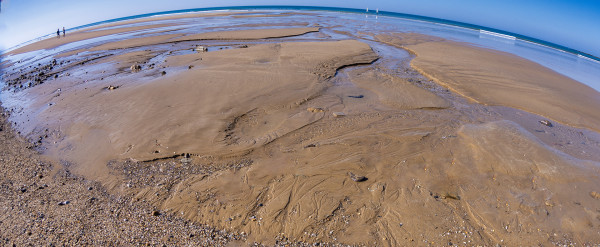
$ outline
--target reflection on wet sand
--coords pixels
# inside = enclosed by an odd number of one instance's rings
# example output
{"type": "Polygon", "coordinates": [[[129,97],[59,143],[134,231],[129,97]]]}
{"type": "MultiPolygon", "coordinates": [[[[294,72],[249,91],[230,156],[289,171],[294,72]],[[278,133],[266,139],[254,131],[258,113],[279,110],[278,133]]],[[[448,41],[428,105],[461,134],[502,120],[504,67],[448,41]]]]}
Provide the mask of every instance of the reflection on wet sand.
{"type": "MultiPolygon", "coordinates": [[[[167,212],[222,229],[248,234],[248,240],[271,244],[283,238],[309,242],[332,242],[384,246],[415,245],[486,245],[583,244],[598,243],[600,222],[599,175],[600,150],[596,92],[579,83],[516,56],[415,33],[358,33],[334,26],[335,20],[313,16],[320,27],[292,26],[239,26],[248,18],[233,18],[228,29],[188,35],[182,31],[138,36],[84,45],[41,60],[7,66],[8,91],[31,102],[21,109],[7,97],[4,104],[13,110],[12,119],[21,133],[35,142],[38,149],[58,162],[66,163],[77,173],[102,182],[111,192],[150,203],[167,212]]],[[[269,18],[278,22],[294,13],[282,15],[256,15],[249,19],[269,18]]],[[[118,33],[121,29],[113,24],[104,31],[118,33]]],[[[43,49],[39,43],[22,51],[43,49]]],[[[57,44],[43,44],[51,49],[57,44]]]]}

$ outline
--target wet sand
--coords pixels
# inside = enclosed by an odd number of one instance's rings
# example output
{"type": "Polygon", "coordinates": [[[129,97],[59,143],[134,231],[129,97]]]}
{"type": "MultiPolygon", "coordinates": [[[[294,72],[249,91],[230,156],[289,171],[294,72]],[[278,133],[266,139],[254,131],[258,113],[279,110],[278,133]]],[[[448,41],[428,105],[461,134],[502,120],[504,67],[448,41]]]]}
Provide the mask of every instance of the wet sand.
{"type": "Polygon", "coordinates": [[[416,58],[412,61],[411,65],[422,73],[463,96],[482,104],[507,106],[538,114],[572,126],[600,131],[600,112],[597,108],[600,104],[600,98],[597,91],[576,81],[542,66],[524,59],[517,58],[513,55],[451,42],[426,42],[405,47],[416,54],[416,58]]]}
{"type": "MultiPolygon", "coordinates": [[[[74,48],[91,52],[65,54],[4,68],[8,89],[15,95],[4,102],[16,131],[30,141],[30,148],[40,153],[10,153],[7,157],[47,158],[56,174],[72,173],[77,185],[90,182],[103,189],[107,204],[117,197],[132,202],[122,210],[156,210],[170,224],[202,224],[211,229],[225,230],[222,245],[229,241],[239,244],[348,244],[369,246],[440,245],[591,245],[600,243],[600,136],[598,132],[598,93],[579,83],[517,56],[418,34],[402,33],[382,33],[369,40],[323,19],[320,28],[307,28],[303,22],[282,29],[244,24],[244,17],[229,25],[240,30],[212,30],[197,34],[174,33],[109,40],[74,48]],[[198,45],[209,47],[207,52],[191,51],[198,45]]],[[[2,236],[9,243],[24,241],[29,237],[15,231],[2,236]]],[[[251,19],[267,17],[280,23],[293,12],[282,15],[254,15],[251,19]]],[[[119,239],[114,232],[92,233],[107,239],[119,239]]],[[[3,222],[22,227],[26,216],[3,222]]],[[[97,221],[81,215],[86,220],[76,226],[87,226],[97,221]]],[[[51,182],[61,182],[56,176],[43,175],[51,182]]],[[[147,229],[161,229],[150,220],[147,229]]],[[[119,25],[111,24],[112,32],[120,32],[119,25]]],[[[13,195],[2,202],[19,202],[13,195]]],[[[5,140],[15,143],[19,138],[13,135],[5,140]]],[[[35,233],[41,235],[62,236],[52,232],[35,233]]],[[[110,215],[102,215],[96,220],[112,219],[110,215]]],[[[62,208],[81,205],[79,200],[62,208]]],[[[187,234],[174,225],[177,234],[187,234]]],[[[197,241],[211,239],[203,235],[197,241]]]]}

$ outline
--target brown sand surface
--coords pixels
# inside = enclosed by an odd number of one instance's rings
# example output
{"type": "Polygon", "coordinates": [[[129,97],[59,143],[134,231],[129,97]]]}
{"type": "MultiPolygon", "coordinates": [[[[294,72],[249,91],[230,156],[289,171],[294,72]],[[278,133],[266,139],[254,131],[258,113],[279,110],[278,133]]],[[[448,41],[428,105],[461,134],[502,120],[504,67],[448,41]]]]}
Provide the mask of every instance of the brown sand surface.
{"type": "Polygon", "coordinates": [[[272,23],[266,23],[246,24],[242,24],[230,26],[223,27],[223,26],[208,28],[205,29],[208,30],[215,29],[230,28],[235,28],[254,27],[258,27],[279,26],[296,26],[298,27],[307,26],[310,24],[307,22],[280,22],[274,23],[270,22],[272,23]]]}
{"type": "Polygon", "coordinates": [[[533,62],[505,53],[471,46],[454,42],[428,42],[404,46],[416,54],[416,58],[412,61],[411,65],[424,74],[463,96],[484,104],[509,106],[538,114],[569,125],[591,129],[596,131],[600,131],[600,112],[597,108],[600,104],[600,97],[596,91],[587,86],[533,62]]]}
{"type": "MultiPolygon", "coordinates": [[[[119,26],[144,23],[146,22],[169,21],[177,20],[180,21],[192,20],[198,18],[224,16],[239,14],[244,14],[249,13],[244,11],[243,12],[211,13],[187,14],[170,15],[144,18],[124,21],[96,26],[72,32],[64,37],[58,38],[51,38],[44,40],[13,50],[5,55],[11,55],[24,53],[44,49],[50,49],[55,48],[61,45],[83,40],[100,37],[108,35],[130,32],[169,26],[177,27],[177,23],[159,24],[151,24],[129,27],[113,28],[119,26]],[[104,30],[96,30],[98,29],[106,29],[104,30]]],[[[260,12],[250,12],[251,13],[262,13],[260,12]]]]}
{"type": "Polygon", "coordinates": [[[244,40],[263,39],[287,37],[292,36],[296,36],[311,32],[317,32],[319,28],[310,27],[306,28],[293,28],[271,29],[257,29],[245,30],[223,31],[210,32],[183,36],[180,34],[170,34],[128,39],[119,41],[111,42],[94,47],[88,50],[98,51],[101,50],[109,50],[129,48],[140,47],[157,44],[166,43],[187,41],[210,40],[244,40]]]}
{"type": "MultiPolygon", "coordinates": [[[[114,83],[110,79],[94,88],[88,88],[82,93],[79,88],[70,92],[64,89],[58,98],[54,93],[56,87],[65,88],[67,84],[56,83],[42,85],[30,92],[45,94],[57,103],[37,117],[44,120],[46,128],[63,128],[75,142],[84,136],[84,144],[59,155],[63,157],[73,156],[77,163],[88,164],[81,167],[83,171],[98,173],[93,167],[100,167],[108,161],[122,157],[129,157],[140,160],[148,160],[185,152],[218,152],[224,150],[231,151],[226,142],[216,145],[222,130],[231,116],[240,115],[260,107],[287,107],[298,103],[323,89],[317,79],[321,76],[329,76],[339,67],[350,64],[371,62],[375,57],[369,46],[356,41],[291,43],[254,46],[250,48],[169,57],[166,64],[170,67],[183,67],[194,66],[198,68],[181,73],[154,79],[152,83],[138,83],[135,77],[120,82],[118,90],[110,91],[102,89],[114,83]],[[177,126],[179,131],[162,131],[177,126]],[[209,142],[198,142],[194,140],[212,140],[209,142]],[[130,112],[123,117],[123,112],[130,112]],[[65,123],[64,118],[70,119],[65,123]]],[[[314,121],[323,114],[312,114],[304,110],[282,114],[272,120],[274,129],[245,142],[242,148],[265,143],[294,129],[314,121]]],[[[74,143],[68,141],[56,149],[63,150],[74,143]]],[[[139,54],[125,54],[125,56],[135,56],[139,54]]]]}
{"type": "Polygon", "coordinates": [[[238,14],[255,13],[259,14],[264,12],[251,12],[245,11],[235,12],[231,12],[215,12],[199,13],[179,14],[167,15],[148,17],[136,19],[121,21],[113,23],[105,24],[84,29],[81,31],[92,31],[98,29],[108,28],[126,25],[138,24],[148,22],[156,22],[178,20],[184,20],[189,19],[191,20],[199,18],[212,17],[228,16],[238,14]]]}
{"type": "MultiPolygon", "coordinates": [[[[270,245],[352,244],[366,246],[467,246],[594,245],[600,243],[600,134],[591,126],[596,116],[589,110],[594,101],[582,106],[570,102],[579,96],[568,90],[562,95],[560,83],[564,81],[574,88],[588,88],[515,56],[416,34],[378,36],[381,42],[357,39],[357,33],[332,27],[314,30],[324,34],[336,31],[347,39],[339,41],[316,39],[309,42],[291,42],[267,31],[268,43],[245,42],[240,37],[255,35],[256,30],[234,30],[213,43],[226,49],[195,53],[183,42],[163,44],[160,38],[150,38],[133,48],[139,37],[112,43],[114,50],[100,50],[79,58],[65,57],[26,69],[8,67],[6,77],[9,88],[23,104],[12,107],[10,122],[31,142],[14,154],[9,144],[1,149],[11,167],[35,167],[36,161],[17,161],[17,157],[46,158],[53,162],[54,175],[48,167],[43,171],[44,183],[51,183],[55,202],[74,193],[81,196],[68,205],[34,204],[43,194],[21,194],[19,184],[38,187],[37,177],[2,179],[7,204],[26,201],[25,207],[34,211],[55,205],[58,209],[47,222],[59,224],[55,228],[66,232],[69,226],[85,228],[98,222],[125,221],[117,230],[127,229],[120,235],[110,230],[89,233],[108,242],[83,242],[125,244],[135,242],[184,244],[188,233],[191,245],[222,238],[217,246],[240,238],[232,244],[249,245],[255,242],[270,245]],[[82,223],[60,223],[67,206],[77,206],[78,212],[86,212],[81,202],[97,190],[84,191],[87,182],[101,189],[101,214],[78,213],[63,219],[82,223]],[[224,231],[209,236],[186,232],[179,224],[200,224],[224,231]],[[548,112],[557,114],[559,104],[564,110],[581,113],[567,121],[544,113],[541,103],[549,104],[548,112]],[[417,56],[401,61],[393,54],[405,51],[385,44],[406,45],[417,56]],[[166,229],[175,237],[156,240],[153,234],[166,229]],[[510,89],[528,98],[525,102],[505,93],[510,89]],[[128,69],[134,62],[141,66],[139,73],[128,69]],[[467,59],[488,58],[473,65],[467,59]],[[229,47],[230,39],[245,46],[229,47]],[[505,97],[527,105],[517,105],[500,97],[505,97]],[[539,123],[548,117],[553,127],[539,123]],[[112,202],[129,202],[114,209],[112,202]],[[526,67],[532,71],[519,70],[511,64],[526,67]],[[547,84],[535,81],[539,77],[553,83],[547,84]],[[484,96],[499,102],[486,103],[484,96]],[[136,230],[131,224],[146,224],[136,230]],[[44,78],[30,85],[32,78],[44,78]],[[486,87],[474,87],[475,80],[486,87]]],[[[0,218],[0,222],[12,230],[1,237],[8,243],[19,243],[45,229],[25,219],[39,216],[5,205],[4,214],[19,214],[18,219],[0,218]]],[[[48,230],[42,235],[72,239],[48,230]]],[[[13,135],[1,140],[16,144],[17,137],[13,135]]],[[[286,29],[269,29],[280,34],[286,29]]],[[[594,97],[587,90],[582,97],[594,97]]]]}
{"type": "MultiPolygon", "coordinates": [[[[155,32],[147,32],[140,34],[146,37],[135,38],[131,38],[121,41],[116,41],[110,42],[90,48],[88,47],[59,54],[55,56],[57,58],[66,57],[87,51],[95,51],[115,49],[120,49],[136,47],[141,47],[147,45],[171,42],[171,39],[181,36],[180,34],[152,35],[153,34],[161,34],[167,32],[182,30],[184,29],[172,29],[155,32]]],[[[299,32],[291,32],[288,30],[280,30],[278,31],[272,31],[261,34],[245,34],[234,31],[230,31],[230,33],[225,33],[225,36],[239,37],[243,40],[254,39],[251,37],[255,37],[261,39],[277,37],[277,33],[283,37],[288,36],[294,36],[304,34],[299,32]]],[[[217,28],[232,28],[255,27],[284,26],[305,26],[309,24],[305,23],[300,23],[293,22],[289,23],[274,23],[252,24],[246,24],[223,27],[204,28],[205,30],[209,30],[217,28]]]]}
{"type": "Polygon", "coordinates": [[[288,13],[283,13],[281,14],[252,14],[234,15],[231,17],[236,18],[253,18],[278,17],[283,17],[293,15],[288,13]]]}
{"type": "Polygon", "coordinates": [[[318,32],[320,28],[316,27],[303,27],[299,28],[294,28],[272,29],[256,29],[233,31],[221,31],[187,35],[180,38],[174,39],[171,41],[180,41],[203,40],[241,40],[258,39],[279,38],[283,37],[296,36],[304,34],[311,32],[318,32]]]}
{"type": "Polygon", "coordinates": [[[105,30],[89,32],[79,31],[71,33],[63,37],[61,32],[61,37],[56,39],[56,37],[43,40],[20,48],[14,50],[7,53],[7,55],[11,55],[24,53],[44,49],[50,49],[58,47],[62,45],[74,42],[100,37],[113,34],[125,33],[169,26],[173,26],[175,24],[155,24],[153,25],[148,25],[132,27],[127,27],[105,30]]]}
{"type": "Polygon", "coordinates": [[[43,159],[31,148],[31,144],[15,134],[7,121],[5,111],[0,112],[0,189],[0,242],[2,246],[53,245],[80,246],[120,246],[141,244],[160,245],[224,246],[236,241],[243,240],[244,236],[214,229],[200,224],[167,215],[147,203],[135,202],[123,197],[108,193],[100,183],[73,174],[65,167],[54,165],[43,159]]]}

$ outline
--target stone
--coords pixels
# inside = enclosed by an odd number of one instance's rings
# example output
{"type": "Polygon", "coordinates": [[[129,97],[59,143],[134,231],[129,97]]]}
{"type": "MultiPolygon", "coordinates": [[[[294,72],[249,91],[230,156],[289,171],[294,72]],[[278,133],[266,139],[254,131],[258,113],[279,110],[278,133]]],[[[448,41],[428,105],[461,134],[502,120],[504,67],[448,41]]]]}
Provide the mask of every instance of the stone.
{"type": "Polygon", "coordinates": [[[206,52],[208,51],[207,47],[203,46],[197,46],[195,49],[195,51],[200,52],[206,52]]]}
{"type": "Polygon", "coordinates": [[[333,112],[333,116],[336,117],[342,117],[346,116],[346,114],[342,112],[333,112]]]}
{"type": "Polygon", "coordinates": [[[553,127],[553,124],[548,120],[541,120],[538,122],[544,125],[549,127],[553,127]]]}
{"type": "Polygon", "coordinates": [[[132,72],[137,72],[141,71],[142,67],[137,63],[134,63],[130,68],[132,72]]]}
{"type": "Polygon", "coordinates": [[[368,178],[364,176],[360,176],[355,174],[351,172],[348,172],[349,177],[354,181],[357,182],[363,182],[368,180],[368,178]]]}
{"type": "Polygon", "coordinates": [[[354,98],[364,98],[364,95],[350,95],[347,97],[354,98]]]}
{"type": "Polygon", "coordinates": [[[307,111],[315,113],[319,112],[323,112],[324,110],[322,108],[318,108],[310,107],[306,109],[308,110],[307,111]]]}
{"type": "Polygon", "coordinates": [[[61,206],[66,205],[70,203],[70,201],[66,200],[68,201],[59,202],[58,205],[61,206]]]}

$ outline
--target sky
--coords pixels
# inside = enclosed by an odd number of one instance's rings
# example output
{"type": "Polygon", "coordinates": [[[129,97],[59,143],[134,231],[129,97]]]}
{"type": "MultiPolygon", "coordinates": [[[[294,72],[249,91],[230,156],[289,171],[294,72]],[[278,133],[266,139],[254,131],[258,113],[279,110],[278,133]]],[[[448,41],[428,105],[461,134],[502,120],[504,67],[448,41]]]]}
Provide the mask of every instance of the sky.
{"type": "Polygon", "coordinates": [[[0,51],[21,43],[53,32],[62,27],[70,28],[91,23],[110,19],[154,12],[195,8],[231,6],[268,5],[289,5],[312,6],[339,7],[365,9],[366,8],[445,19],[494,28],[535,38],[567,47],[600,57],[600,0],[417,0],[287,0],[173,0],[167,1],[147,0],[0,0],[0,51]]]}

